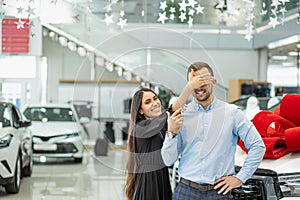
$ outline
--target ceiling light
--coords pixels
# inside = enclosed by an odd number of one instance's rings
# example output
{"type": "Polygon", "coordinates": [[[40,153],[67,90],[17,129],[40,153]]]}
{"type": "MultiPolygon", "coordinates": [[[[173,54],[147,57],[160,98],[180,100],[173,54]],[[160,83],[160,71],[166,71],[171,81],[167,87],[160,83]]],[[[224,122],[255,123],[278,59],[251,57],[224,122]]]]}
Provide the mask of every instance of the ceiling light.
{"type": "Polygon", "coordinates": [[[105,65],[106,69],[110,72],[112,72],[114,70],[114,66],[113,63],[112,63],[108,61],[105,63],[105,65]]]}
{"type": "Polygon", "coordinates": [[[289,54],[287,55],[291,56],[295,56],[299,55],[300,57],[300,52],[292,51],[287,53],[289,54]]]}
{"type": "Polygon", "coordinates": [[[294,65],[294,63],[290,62],[283,62],[282,65],[284,67],[290,67],[294,65]]]}
{"type": "Polygon", "coordinates": [[[54,39],[55,35],[56,35],[55,32],[51,31],[49,33],[49,37],[52,39],[54,39]]]}
{"type": "Polygon", "coordinates": [[[272,60],[287,60],[288,57],[286,56],[272,56],[272,60]]]}
{"type": "Polygon", "coordinates": [[[123,74],[123,68],[122,67],[118,67],[117,70],[117,74],[120,78],[123,74]]]}
{"type": "Polygon", "coordinates": [[[76,44],[74,42],[70,41],[69,41],[67,45],[70,50],[72,51],[76,51],[77,47],[76,49],[76,44]]]}
{"type": "Polygon", "coordinates": [[[83,57],[86,56],[86,49],[82,47],[78,47],[77,49],[77,53],[81,56],[83,57]]]}
{"type": "Polygon", "coordinates": [[[68,44],[68,42],[66,38],[62,36],[61,35],[58,39],[60,44],[64,47],[66,47],[68,44]]]}
{"type": "Polygon", "coordinates": [[[50,32],[46,29],[43,29],[43,35],[44,37],[48,36],[48,32],[50,32]]]}

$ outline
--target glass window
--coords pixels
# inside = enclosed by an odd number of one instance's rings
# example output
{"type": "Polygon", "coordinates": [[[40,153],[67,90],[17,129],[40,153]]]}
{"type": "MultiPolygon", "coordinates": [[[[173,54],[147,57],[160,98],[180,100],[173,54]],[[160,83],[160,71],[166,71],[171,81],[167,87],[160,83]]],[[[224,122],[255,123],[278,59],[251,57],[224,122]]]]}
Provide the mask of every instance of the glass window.
{"type": "Polygon", "coordinates": [[[59,108],[55,107],[51,108],[41,107],[30,107],[32,108],[27,108],[24,112],[25,117],[32,121],[40,121],[44,122],[53,121],[64,121],[66,122],[75,121],[75,119],[72,110],[69,108],[59,108]]]}

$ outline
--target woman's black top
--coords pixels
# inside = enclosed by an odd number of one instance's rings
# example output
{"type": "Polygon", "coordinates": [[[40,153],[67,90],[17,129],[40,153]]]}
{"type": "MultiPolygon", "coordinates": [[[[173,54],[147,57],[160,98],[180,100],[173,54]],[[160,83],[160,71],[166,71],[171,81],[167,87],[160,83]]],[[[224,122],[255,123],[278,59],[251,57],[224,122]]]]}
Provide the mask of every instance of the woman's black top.
{"type": "Polygon", "coordinates": [[[167,115],[164,111],[160,116],[155,118],[151,120],[142,120],[136,124],[135,133],[135,141],[137,153],[136,155],[137,163],[137,175],[136,188],[133,199],[136,200],[168,200],[172,199],[172,193],[169,178],[169,174],[168,169],[163,162],[161,154],[161,150],[167,128],[167,115]]]}

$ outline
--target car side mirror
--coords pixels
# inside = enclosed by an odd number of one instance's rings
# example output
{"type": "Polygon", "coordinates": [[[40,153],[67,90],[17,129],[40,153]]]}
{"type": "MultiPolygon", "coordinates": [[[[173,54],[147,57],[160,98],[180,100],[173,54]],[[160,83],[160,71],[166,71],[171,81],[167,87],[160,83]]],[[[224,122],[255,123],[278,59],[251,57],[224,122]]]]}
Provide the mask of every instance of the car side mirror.
{"type": "Polygon", "coordinates": [[[32,121],[26,120],[22,121],[20,121],[20,127],[26,127],[31,126],[32,123],[30,122],[32,121]]]}
{"type": "Polygon", "coordinates": [[[81,124],[86,124],[90,122],[90,119],[87,117],[81,117],[79,121],[80,121],[81,124]]]}

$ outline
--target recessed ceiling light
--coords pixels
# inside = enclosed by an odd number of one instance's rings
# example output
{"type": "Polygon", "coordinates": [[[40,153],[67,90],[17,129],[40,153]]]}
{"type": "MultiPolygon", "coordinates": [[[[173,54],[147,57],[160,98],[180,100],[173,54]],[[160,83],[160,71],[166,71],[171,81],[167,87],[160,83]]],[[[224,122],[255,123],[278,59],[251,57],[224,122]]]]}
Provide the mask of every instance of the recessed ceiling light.
{"type": "Polygon", "coordinates": [[[297,56],[299,54],[300,56],[300,52],[292,51],[287,53],[289,54],[287,55],[292,56],[297,56]]]}
{"type": "Polygon", "coordinates": [[[272,59],[275,60],[287,60],[288,57],[286,56],[272,56],[272,59]]]}
{"type": "Polygon", "coordinates": [[[282,66],[286,67],[290,67],[294,65],[294,63],[290,62],[284,62],[283,61],[282,66]]]}

